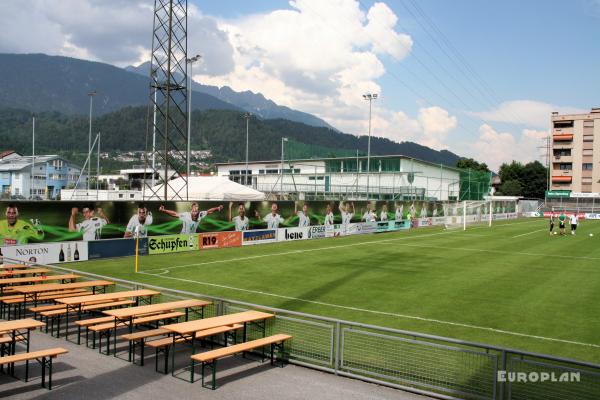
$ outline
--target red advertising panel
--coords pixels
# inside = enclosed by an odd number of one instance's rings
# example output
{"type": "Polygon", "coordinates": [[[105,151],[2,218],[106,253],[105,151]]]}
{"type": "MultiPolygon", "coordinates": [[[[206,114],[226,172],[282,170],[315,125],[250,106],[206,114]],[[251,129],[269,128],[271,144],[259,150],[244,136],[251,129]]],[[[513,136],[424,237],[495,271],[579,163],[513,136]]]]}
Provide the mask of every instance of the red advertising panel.
{"type": "Polygon", "coordinates": [[[203,233],[199,234],[199,245],[200,249],[224,248],[227,247],[238,247],[242,245],[242,232],[232,232],[228,231],[226,232],[203,233]]]}

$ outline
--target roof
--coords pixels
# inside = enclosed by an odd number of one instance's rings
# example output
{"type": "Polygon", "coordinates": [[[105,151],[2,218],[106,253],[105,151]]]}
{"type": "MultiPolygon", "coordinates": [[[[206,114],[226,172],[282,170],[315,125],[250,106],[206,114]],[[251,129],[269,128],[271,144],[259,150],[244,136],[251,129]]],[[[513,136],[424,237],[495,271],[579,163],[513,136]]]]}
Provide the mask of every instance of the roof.
{"type": "MultiPolygon", "coordinates": [[[[439,163],[435,163],[403,155],[371,155],[370,158],[373,159],[398,158],[415,161],[421,163],[438,167],[442,164],[444,168],[459,171],[462,169],[443,164],[439,163]]],[[[283,162],[289,164],[291,163],[306,162],[325,161],[348,160],[365,159],[369,158],[366,156],[350,156],[346,157],[317,158],[307,159],[287,159],[283,162]]],[[[277,160],[261,161],[250,161],[249,164],[266,163],[276,163],[281,164],[281,159],[277,160]]],[[[245,164],[245,161],[238,161],[240,162],[215,163],[216,166],[222,165],[245,164]]]]}
{"type": "MultiPolygon", "coordinates": [[[[234,182],[225,177],[213,176],[200,176],[198,177],[190,177],[188,181],[188,196],[189,200],[235,201],[255,201],[264,200],[265,196],[264,193],[234,182]]],[[[185,182],[182,177],[169,181],[167,198],[186,197],[186,191],[183,189],[185,182]]],[[[152,191],[146,190],[146,196],[145,200],[160,200],[164,190],[163,184],[155,186],[152,191]],[[152,192],[159,194],[159,196],[153,196],[152,192]]]]}
{"type": "MultiPolygon", "coordinates": [[[[35,158],[35,165],[43,164],[56,159],[60,159],[68,162],[69,161],[60,156],[56,155],[40,155],[35,157],[31,156],[21,156],[17,158],[13,158],[6,160],[0,160],[0,171],[19,171],[29,167],[30,168],[32,164],[33,158],[35,158]]],[[[77,166],[69,163],[70,167],[81,168],[77,166]]]]}
{"type": "Polygon", "coordinates": [[[1,159],[9,155],[16,153],[14,150],[5,150],[0,152],[0,159],[1,159]]]}

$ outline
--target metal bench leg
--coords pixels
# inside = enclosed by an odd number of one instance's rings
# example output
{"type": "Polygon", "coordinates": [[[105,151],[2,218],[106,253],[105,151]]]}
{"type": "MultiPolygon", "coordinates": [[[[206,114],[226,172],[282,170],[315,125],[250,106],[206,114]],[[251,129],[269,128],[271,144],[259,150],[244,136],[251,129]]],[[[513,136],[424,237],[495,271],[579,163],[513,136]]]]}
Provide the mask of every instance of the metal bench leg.
{"type": "Polygon", "coordinates": [[[140,365],[143,366],[144,366],[144,341],[143,337],[140,341],[140,347],[141,345],[140,354],[141,358],[140,365]]]}
{"type": "Polygon", "coordinates": [[[52,357],[50,357],[49,360],[49,373],[48,386],[48,390],[51,390],[52,388],[52,366],[53,362],[52,361],[52,357]]]}
{"type": "MultiPolygon", "coordinates": [[[[164,361],[164,373],[165,375],[168,374],[168,363],[170,346],[166,346],[164,350],[164,356],[165,360],[164,361]]],[[[192,370],[192,374],[193,376],[193,372],[192,370]]],[[[173,351],[174,353],[174,350],[173,351]]]]}
{"type": "Polygon", "coordinates": [[[44,389],[46,387],[45,383],[46,379],[46,365],[45,358],[42,358],[41,367],[42,365],[42,375],[41,385],[44,389]]]}

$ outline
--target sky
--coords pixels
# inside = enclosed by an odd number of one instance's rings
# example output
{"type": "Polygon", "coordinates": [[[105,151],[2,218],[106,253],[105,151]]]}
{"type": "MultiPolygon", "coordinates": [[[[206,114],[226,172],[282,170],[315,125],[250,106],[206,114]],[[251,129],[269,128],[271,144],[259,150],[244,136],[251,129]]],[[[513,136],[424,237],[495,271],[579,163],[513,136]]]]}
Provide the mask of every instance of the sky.
{"type": "MultiPolygon", "coordinates": [[[[228,0],[212,1],[188,0],[188,54],[202,54],[201,62],[194,69],[193,80],[206,84],[231,87],[235,90],[259,92],[279,104],[316,115],[343,132],[361,135],[368,134],[369,104],[361,95],[374,92],[380,96],[372,102],[371,134],[399,141],[412,141],[438,149],[444,149],[485,162],[495,170],[502,162],[542,160],[543,139],[548,133],[550,112],[583,112],[600,105],[600,53],[596,50],[600,33],[600,0],[505,0],[501,2],[466,0],[290,0],[228,0]]],[[[118,66],[136,65],[149,59],[151,39],[153,0],[24,0],[0,2],[0,19],[4,28],[0,40],[0,53],[45,53],[105,62],[118,66]]]]}

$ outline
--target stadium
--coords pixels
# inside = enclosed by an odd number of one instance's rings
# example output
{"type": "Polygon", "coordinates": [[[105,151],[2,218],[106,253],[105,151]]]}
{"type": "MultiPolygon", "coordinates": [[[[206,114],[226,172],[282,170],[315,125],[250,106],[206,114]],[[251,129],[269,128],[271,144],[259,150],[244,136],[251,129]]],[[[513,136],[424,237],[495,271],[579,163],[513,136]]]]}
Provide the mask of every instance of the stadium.
{"type": "Polygon", "coordinates": [[[600,167],[600,108],[588,108],[596,93],[586,93],[598,55],[589,51],[599,9],[595,4],[541,7],[447,2],[329,0],[269,2],[174,0],[103,2],[92,0],[64,1],[59,5],[31,0],[22,4],[0,4],[7,27],[0,53],[0,399],[217,399],[432,400],[595,400],[600,398],[600,167]],[[550,62],[540,74],[538,59],[557,59],[556,48],[585,49],[586,61],[570,76],[550,62]],[[488,84],[476,70],[482,68],[495,79],[488,84]],[[560,20],[564,30],[539,24],[560,20]],[[517,30],[493,24],[509,19],[517,30]],[[441,30],[428,13],[442,20],[441,30]],[[451,44],[455,34],[462,46],[451,44]]]}

